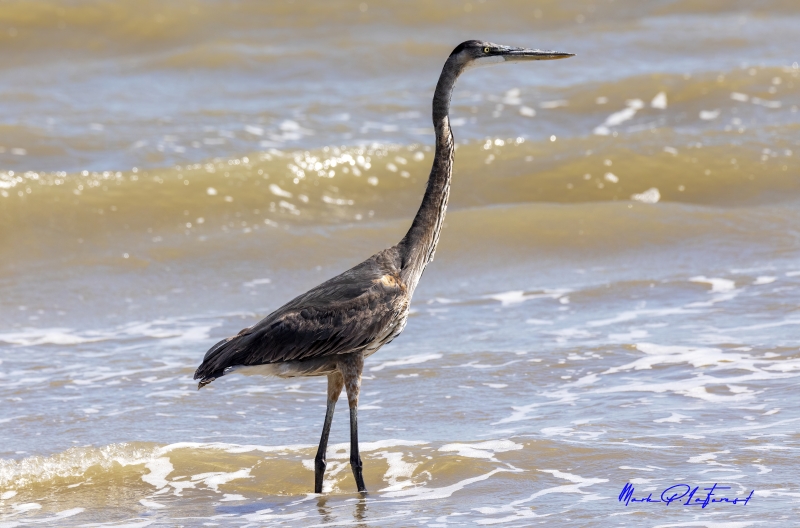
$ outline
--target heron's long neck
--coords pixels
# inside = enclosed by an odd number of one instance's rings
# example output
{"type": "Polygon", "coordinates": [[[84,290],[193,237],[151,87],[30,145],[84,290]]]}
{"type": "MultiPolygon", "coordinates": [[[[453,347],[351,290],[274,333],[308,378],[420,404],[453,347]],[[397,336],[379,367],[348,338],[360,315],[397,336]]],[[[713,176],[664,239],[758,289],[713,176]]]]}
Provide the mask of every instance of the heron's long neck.
{"type": "Polygon", "coordinates": [[[398,246],[401,252],[403,278],[412,293],[427,264],[433,259],[444,220],[449,195],[454,155],[454,144],[448,116],[452,90],[462,69],[450,59],[446,62],[436,88],[433,100],[433,121],[436,137],[435,154],[432,168],[421,205],[408,232],[398,246]]]}

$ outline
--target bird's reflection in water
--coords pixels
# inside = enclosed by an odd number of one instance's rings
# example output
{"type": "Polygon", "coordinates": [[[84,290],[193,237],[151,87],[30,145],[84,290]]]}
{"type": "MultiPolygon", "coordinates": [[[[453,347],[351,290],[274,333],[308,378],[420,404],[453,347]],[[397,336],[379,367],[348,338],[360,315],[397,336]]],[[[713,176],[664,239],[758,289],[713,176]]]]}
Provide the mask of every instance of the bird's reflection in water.
{"type": "Polygon", "coordinates": [[[367,508],[367,502],[365,498],[361,497],[356,503],[353,515],[358,527],[366,526],[366,524],[361,524],[366,520],[367,508]]]}
{"type": "MultiPolygon", "coordinates": [[[[367,527],[365,523],[367,515],[367,502],[365,497],[362,497],[356,501],[353,511],[353,517],[356,522],[355,526],[360,527],[367,527]]],[[[328,497],[319,497],[317,503],[317,507],[322,523],[328,524],[334,522],[333,508],[327,504],[328,502],[328,497]]]]}
{"type": "Polygon", "coordinates": [[[320,516],[323,523],[329,523],[333,521],[332,512],[331,508],[327,506],[328,498],[323,496],[318,498],[317,504],[317,508],[320,516]]]}

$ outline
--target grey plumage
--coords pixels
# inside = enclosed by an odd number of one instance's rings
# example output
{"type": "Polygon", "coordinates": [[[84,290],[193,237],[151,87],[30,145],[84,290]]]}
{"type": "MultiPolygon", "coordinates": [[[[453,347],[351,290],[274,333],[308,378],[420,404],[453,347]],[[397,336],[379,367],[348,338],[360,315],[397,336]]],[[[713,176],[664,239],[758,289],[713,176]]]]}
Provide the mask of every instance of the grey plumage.
{"type": "Polygon", "coordinates": [[[392,331],[408,310],[408,294],[400,278],[400,258],[395,247],[379,253],[351,269],[325,282],[294,299],[256,324],[217,344],[209,350],[194,377],[204,381],[229,367],[236,366],[248,366],[295,361],[301,361],[367,350],[378,341],[382,342],[395,336],[392,331]]]}
{"type": "Polygon", "coordinates": [[[351,415],[351,462],[359,491],[366,491],[361,474],[361,462],[358,452],[356,416],[362,369],[364,359],[398,336],[405,326],[413,293],[427,264],[433,260],[447,208],[453,164],[454,144],[448,116],[453,87],[459,75],[471,66],[517,60],[546,60],[570,57],[565,53],[514,48],[479,41],[465,41],[453,51],[444,65],[433,98],[433,122],[436,135],[435,156],[423,200],[408,232],[398,244],[376,254],[354,267],[295,298],[254,325],[214,345],[206,354],[194,377],[200,380],[199,388],[236,369],[257,368],[262,373],[283,377],[328,375],[328,409],[316,461],[315,492],[321,492],[328,433],[335,405],[343,386],[347,392],[351,415]]]}

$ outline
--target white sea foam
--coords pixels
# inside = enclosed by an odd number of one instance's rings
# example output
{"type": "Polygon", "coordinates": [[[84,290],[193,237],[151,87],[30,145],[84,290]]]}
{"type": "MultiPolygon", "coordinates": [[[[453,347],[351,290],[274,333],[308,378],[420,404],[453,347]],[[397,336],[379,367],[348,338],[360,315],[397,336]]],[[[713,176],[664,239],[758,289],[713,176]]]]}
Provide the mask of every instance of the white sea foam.
{"type": "Polygon", "coordinates": [[[519,303],[526,301],[524,291],[520,290],[516,291],[512,291],[491,295],[487,297],[502,302],[500,303],[505,306],[519,303]]]}
{"type": "Polygon", "coordinates": [[[770,276],[760,276],[756,278],[756,280],[752,283],[755,285],[761,285],[770,284],[776,281],[778,277],[770,276]]]}
{"type": "Polygon", "coordinates": [[[427,500],[437,500],[447,498],[451,496],[456,492],[474,483],[486,480],[498,473],[505,472],[516,472],[520,470],[497,468],[489,472],[475,477],[464,479],[456,483],[449,486],[439,487],[420,487],[409,489],[387,492],[381,496],[390,500],[388,502],[401,502],[427,500]]]}
{"type": "Polygon", "coordinates": [[[675,528],[686,527],[709,528],[746,528],[750,526],[761,524],[761,521],[748,521],[738,522],[726,521],[718,522],[703,520],[698,521],[691,521],[654,525],[653,528],[675,528]]]}
{"type": "Polygon", "coordinates": [[[547,427],[540,430],[541,434],[547,437],[559,436],[562,437],[575,437],[584,441],[598,438],[606,434],[606,431],[599,431],[579,430],[569,427],[557,426],[555,427],[547,427]]]}
{"type": "Polygon", "coordinates": [[[162,398],[182,398],[194,394],[195,390],[170,389],[169,390],[153,391],[155,392],[148,393],[145,397],[149,398],[153,397],[162,398]]]}
{"type": "Polygon", "coordinates": [[[299,512],[284,514],[272,513],[273,509],[265,509],[249,514],[243,515],[242,518],[248,521],[253,522],[278,521],[287,521],[303,519],[308,516],[308,512],[299,512]]]}
{"type": "Polygon", "coordinates": [[[689,416],[683,415],[679,413],[672,412],[670,416],[664,418],[653,420],[654,423],[680,423],[684,420],[693,421],[689,416]]]}
{"type": "MultiPolygon", "coordinates": [[[[14,528],[18,526],[22,526],[34,524],[44,524],[52,526],[58,526],[58,522],[62,520],[79,514],[84,512],[85,508],[78,507],[58,512],[54,514],[41,517],[34,517],[26,516],[24,520],[16,521],[10,521],[0,522],[0,527],[5,528],[14,528]]],[[[16,506],[17,513],[23,513],[29,511],[41,509],[40,505],[36,503],[30,503],[16,506]]]]}
{"type": "Polygon", "coordinates": [[[153,501],[145,499],[140,499],[139,503],[148,508],[153,509],[162,509],[167,507],[163,504],[153,501]]]}
{"type": "Polygon", "coordinates": [[[558,289],[556,290],[545,290],[541,292],[532,293],[528,293],[523,290],[516,290],[487,295],[486,294],[485,298],[499,301],[504,306],[508,306],[525,302],[525,301],[544,298],[557,299],[561,298],[572,290],[565,289],[558,289]]]}
{"type": "Polygon", "coordinates": [[[597,393],[606,393],[634,391],[663,393],[671,392],[712,402],[732,402],[749,400],[761,392],[752,390],[742,384],[753,381],[789,377],[795,374],[773,373],[768,371],[769,365],[762,365],[770,362],[739,351],[725,351],[715,348],[654,345],[650,343],[641,343],[636,345],[637,349],[647,355],[632,362],[605,370],[601,375],[608,375],[624,371],[650,369],[657,365],[672,365],[686,363],[696,368],[710,367],[727,371],[734,369],[741,371],[749,371],[749,374],[739,374],[726,377],[717,377],[703,371],[684,379],[661,383],[646,381],[618,384],[614,386],[597,389],[597,393]],[[729,394],[709,393],[706,386],[723,385],[727,387],[729,394]]]}
{"type": "Polygon", "coordinates": [[[226,494],[220,499],[220,502],[242,501],[246,500],[246,497],[243,496],[239,494],[226,494]]]}
{"type": "Polygon", "coordinates": [[[150,472],[142,476],[143,481],[159,489],[160,489],[168,485],[167,476],[175,470],[168,457],[161,457],[148,462],[144,465],[150,472]]]}
{"type": "Polygon", "coordinates": [[[660,309],[644,309],[624,311],[612,317],[604,319],[589,321],[585,326],[592,327],[600,327],[628,321],[634,320],[640,317],[658,317],[689,314],[698,312],[692,310],[688,310],[684,308],[664,308],[660,309]]]}
{"type": "Polygon", "coordinates": [[[252,478],[250,474],[251,468],[244,468],[234,472],[213,472],[198,474],[191,477],[192,482],[203,482],[207,488],[217,492],[220,485],[239,479],[252,478]]]}
{"type": "MultiPolygon", "coordinates": [[[[724,451],[712,452],[706,453],[691,457],[686,461],[689,463],[697,464],[700,463],[708,463],[716,460],[718,454],[730,454],[730,450],[726,450],[724,451]]],[[[719,462],[713,462],[713,464],[719,465],[719,462]]]]}
{"type": "Polygon", "coordinates": [[[562,392],[559,394],[549,394],[556,399],[550,401],[539,403],[534,403],[522,406],[512,406],[512,415],[492,423],[491,425],[498,425],[515,422],[529,420],[537,417],[530,414],[542,407],[562,404],[571,403],[578,399],[578,395],[566,392],[562,392]]]}
{"type": "Polygon", "coordinates": [[[658,109],[667,109],[667,97],[666,93],[662,91],[657,94],[651,101],[651,107],[658,109]]]}
{"type": "Polygon", "coordinates": [[[439,452],[456,452],[458,456],[470,458],[477,458],[498,461],[495,457],[496,453],[522,449],[523,445],[514,442],[509,440],[494,440],[477,443],[468,444],[458,443],[446,444],[438,449],[439,452]]]}
{"type": "Polygon", "coordinates": [[[476,508],[475,510],[481,513],[488,514],[514,512],[510,515],[507,515],[503,517],[487,519],[479,519],[475,521],[476,524],[481,525],[489,525],[500,524],[527,519],[546,517],[550,514],[541,515],[537,514],[529,508],[520,508],[518,509],[511,506],[508,506],[504,508],[476,508]]]}
{"type": "Polygon", "coordinates": [[[611,374],[625,370],[634,370],[651,369],[656,365],[687,363],[695,367],[718,365],[724,362],[729,363],[753,359],[750,355],[734,352],[725,352],[715,348],[657,345],[652,343],[638,343],[635,348],[646,355],[632,362],[605,370],[602,374],[611,374]]]}
{"type": "Polygon", "coordinates": [[[25,503],[13,505],[13,509],[19,512],[25,512],[29,511],[38,510],[42,508],[41,504],[37,503],[25,503]]]}
{"type": "MultiPolygon", "coordinates": [[[[412,478],[420,462],[409,462],[404,460],[403,453],[395,452],[382,451],[375,454],[387,460],[388,468],[383,478],[389,485],[384,488],[379,490],[379,492],[390,492],[397,491],[419,484],[412,478]]],[[[425,474],[430,478],[429,474],[425,474]]]]}
{"type": "MultiPolygon", "coordinates": [[[[376,451],[393,447],[404,447],[426,445],[426,441],[417,441],[397,439],[388,439],[372,442],[359,442],[359,448],[360,452],[367,452],[376,451]]],[[[339,443],[328,446],[328,459],[349,459],[349,455],[350,443],[339,443]]]]}
{"type": "Polygon", "coordinates": [[[612,498],[589,492],[583,489],[601,483],[608,482],[608,479],[594,478],[587,478],[558,470],[547,470],[538,470],[543,473],[548,473],[557,478],[565,480],[571,483],[543,489],[536,492],[526,498],[514,501],[499,508],[486,507],[482,508],[475,508],[475,510],[486,515],[501,513],[512,513],[503,517],[477,520],[477,524],[488,525],[521,520],[532,517],[530,508],[527,504],[543,496],[554,494],[577,494],[581,496],[581,501],[596,500],[612,498]]]}
{"type": "Polygon", "coordinates": [[[32,346],[49,344],[58,345],[74,345],[86,343],[103,341],[110,338],[107,334],[103,334],[96,332],[87,332],[82,335],[78,335],[76,331],[66,328],[32,328],[20,332],[0,333],[0,341],[13,345],[26,346],[32,346]]]}
{"type": "Polygon", "coordinates": [[[209,331],[220,324],[216,322],[211,323],[191,320],[183,318],[172,318],[143,322],[135,322],[103,330],[92,330],[80,331],[73,329],[61,327],[45,328],[29,328],[16,332],[0,333],[0,342],[21,346],[58,345],[65,346],[101,342],[111,340],[120,340],[140,338],[170,339],[172,344],[184,344],[208,339],[209,331]]]}
{"type": "Polygon", "coordinates": [[[364,403],[363,405],[359,404],[359,410],[371,410],[379,409],[383,408],[379,405],[376,405],[384,400],[375,400],[368,403],[364,403]]]}
{"type": "Polygon", "coordinates": [[[609,135],[611,132],[611,128],[619,125],[633,118],[640,109],[644,108],[644,103],[639,99],[634,99],[626,102],[627,106],[626,108],[612,114],[605,120],[603,124],[595,128],[593,132],[597,135],[609,135]]]}
{"type": "Polygon", "coordinates": [[[464,364],[455,365],[455,367],[469,368],[480,369],[495,369],[507,366],[516,363],[518,363],[522,360],[513,360],[498,364],[483,364],[474,360],[464,364]]]}
{"type": "Polygon", "coordinates": [[[269,284],[272,282],[271,279],[267,278],[259,278],[261,279],[256,279],[246,282],[242,284],[243,286],[248,288],[252,288],[256,286],[267,284],[269,284]]]}
{"type": "Polygon", "coordinates": [[[387,361],[373,367],[370,367],[370,371],[374,372],[383,370],[388,367],[403,366],[422,363],[442,358],[442,354],[433,353],[435,354],[422,354],[409,356],[402,359],[387,361]]]}
{"type": "Polygon", "coordinates": [[[717,278],[708,278],[704,276],[698,276],[690,279],[690,282],[703,283],[711,285],[711,293],[726,293],[735,290],[735,282],[729,279],[717,278]]]}
{"type": "Polygon", "coordinates": [[[528,324],[537,325],[552,325],[555,323],[554,322],[550,320],[531,318],[524,321],[528,324]]]}

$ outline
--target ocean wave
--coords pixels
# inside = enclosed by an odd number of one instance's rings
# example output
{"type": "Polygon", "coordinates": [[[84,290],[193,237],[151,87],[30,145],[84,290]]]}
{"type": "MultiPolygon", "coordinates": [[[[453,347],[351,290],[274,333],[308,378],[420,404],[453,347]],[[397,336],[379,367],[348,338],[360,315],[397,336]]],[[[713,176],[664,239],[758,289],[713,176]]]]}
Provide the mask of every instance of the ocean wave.
{"type": "MultiPolygon", "coordinates": [[[[14,29],[0,34],[0,42],[24,43],[24,48],[69,47],[98,51],[101,43],[115,45],[125,51],[152,49],[155,44],[192,42],[207,34],[218,35],[255,28],[303,28],[316,23],[347,25],[359,19],[401,27],[441,23],[442,19],[461,24],[474,24],[476,18],[488,14],[502,19],[521,12],[526,13],[526,22],[534,28],[551,28],[578,23],[626,20],[645,17],[707,14],[722,15],[742,9],[738,3],[721,4],[710,0],[703,0],[691,3],[656,2],[645,4],[633,0],[619,1],[599,9],[588,9],[579,3],[565,4],[556,0],[544,0],[538,3],[536,10],[524,10],[529,5],[520,0],[504,0],[491,8],[478,2],[468,8],[454,4],[432,4],[419,0],[408,2],[405,9],[382,9],[380,5],[362,8],[357,4],[317,1],[302,7],[284,3],[240,2],[233,7],[215,2],[198,2],[183,0],[167,2],[125,0],[112,2],[99,0],[65,3],[58,0],[40,0],[33,2],[15,0],[5,2],[0,18],[0,25],[14,29]]],[[[799,13],[797,4],[790,0],[770,0],[747,6],[753,13],[780,13],[790,15],[799,13]]]]}
{"type": "MultiPolygon", "coordinates": [[[[221,494],[220,486],[237,479],[264,479],[266,473],[262,465],[268,460],[282,471],[298,471],[312,475],[315,445],[283,445],[275,446],[188,442],[161,445],[138,442],[130,442],[98,447],[76,447],[48,456],[35,456],[17,460],[0,459],[0,486],[7,491],[7,498],[15,497],[20,490],[57,485],[65,494],[79,482],[84,486],[104,485],[124,473],[133,474],[159,494],[169,491],[172,495],[180,496],[188,489],[200,487],[221,494]]],[[[383,469],[383,479],[389,487],[379,490],[387,493],[386,497],[394,497],[393,493],[411,486],[424,485],[431,477],[430,472],[418,468],[431,465],[426,455],[430,450],[428,442],[417,440],[387,439],[360,443],[360,452],[383,469]]],[[[469,457],[499,463],[496,454],[523,449],[523,445],[509,440],[499,440],[474,443],[447,444],[439,447],[440,457],[469,457]]],[[[328,446],[329,477],[328,490],[339,489],[339,481],[347,479],[350,443],[341,443],[328,446]]],[[[282,475],[279,481],[290,475],[282,475]]]]}
{"type": "MultiPolygon", "coordinates": [[[[411,217],[420,201],[432,158],[429,147],[378,145],[367,147],[335,147],[303,152],[270,151],[231,159],[158,170],[71,173],[0,172],[3,208],[1,234],[23,236],[27,229],[38,229],[44,217],[78,239],[82,231],[96,229],[111,232],[147,227],[151,231],[204,235],[212,227],[248,231],[270,229],[283,225],[325,225],[411,217]]],[[[690,143],[680,149],[663,147],[664,140],[648,133],[623,148],[600,144],[590,137],[562,140],[557,146],[514,138],[459,145],[451,204],[455,208],[527,203],[581,203],[621,201],[668,202],[730,206],[777,203],[800,198],[800,181],[786,172],[795,159],[792,149],[768,149],[760,143],[742,144],[732,159],[728,148],[690,143]],[[659,196],[655,201],[638,198],[650,194],[659,196]]]]}

